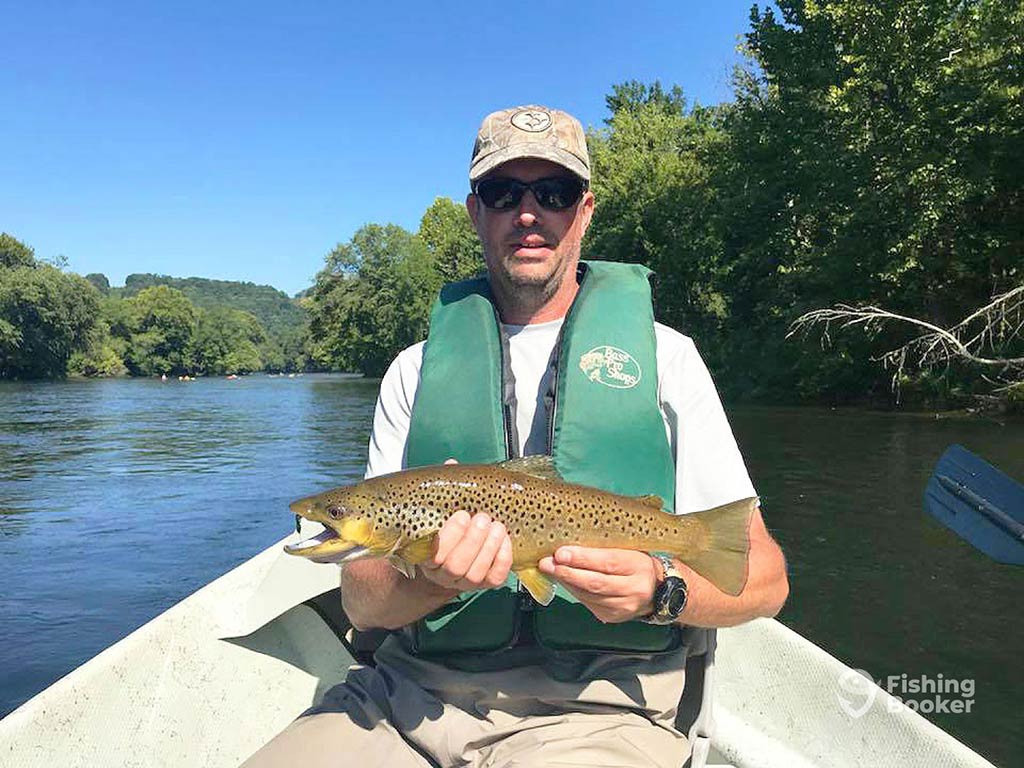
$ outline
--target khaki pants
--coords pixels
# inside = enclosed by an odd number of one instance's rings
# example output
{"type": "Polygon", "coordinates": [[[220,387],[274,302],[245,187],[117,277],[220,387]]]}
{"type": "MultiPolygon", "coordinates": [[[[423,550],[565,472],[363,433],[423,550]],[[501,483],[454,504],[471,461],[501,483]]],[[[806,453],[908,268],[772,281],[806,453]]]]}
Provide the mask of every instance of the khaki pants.
{"type": "Polygon", "coordinates": [[[555,679],[548,670],[532,666],[494,672],[463,672],[408,655],[393,637],[377,652],[377,668],[352,667],[345,682],[329,690],[322,701],[303,714],[244,764],[245,768],[359,766],[388,768],[442,766],[478,766],[482,768],[540,766],[652,766],[680,768],[690,752],[687,739],[672,727],[683,684],[685,655],[675,654],[639,664],[608,656],[595,657],[583,674],[570,679],[555,679]]]}

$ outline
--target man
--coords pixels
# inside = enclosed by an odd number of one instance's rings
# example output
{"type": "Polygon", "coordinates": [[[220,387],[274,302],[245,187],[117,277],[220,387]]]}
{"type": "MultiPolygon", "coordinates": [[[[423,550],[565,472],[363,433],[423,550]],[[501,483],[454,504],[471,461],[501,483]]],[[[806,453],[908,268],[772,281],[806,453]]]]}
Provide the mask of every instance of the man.
{"type": "MultiPolygon", "coordinates": [[[[442,460],[493,461],[511,456],[551,452],[566,479],[639,495],[659,492],[669,508],[688,513],[755,495],[710,378],[690,339],[653,321],[645,270],[634,265],[580,264],[580,244],[593,214],[589,159],[581,124],[564,112],[535,106],[498,111],[484,119],[474,147],[466,206],[483,245],[488,279],[446,287],[433,315],[429,340],[401,352],[382,381],[370,446],[368,477],[442,460]]],[[[397,629],[376,654],[376,669],[359,669],[252,759],[252,765],[328,765],[358,758],[360,765],[682,765],[690,748],[672,723],[684,680],[687,636],[681,627],[725,627],[778,612],[789,593],[783,557],[756,510],[751,522],[748,582],[738,597],[724,594],[690,568],[663,555],[628,550],[561,547],[539,567],[563,587],[553,605],[538,607],[509,578],[513,552],[508,532],[486,512],[457,511],[439,532],[436,554],[409,579],[383,561],[354,561],[342,571],[342,603],[354,627],[397,629]]]]}

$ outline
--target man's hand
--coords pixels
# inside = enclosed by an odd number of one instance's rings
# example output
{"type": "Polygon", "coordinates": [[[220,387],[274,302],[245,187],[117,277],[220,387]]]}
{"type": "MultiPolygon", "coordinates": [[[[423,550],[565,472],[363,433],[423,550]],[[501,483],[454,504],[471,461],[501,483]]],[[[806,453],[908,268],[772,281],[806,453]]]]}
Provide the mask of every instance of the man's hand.
{"type": "MultiPolygon", "coordinates": [[[[493,520],[485,513],[478,513],[471,518],[467,512],[459,510],[446,520],[439,532],[436,552],[433,558],[419,565],[425,578],[440,586],[459,592],[494,588],[504,584],[510,571],[512,562],[512,545],[503,524],[493,520]]],[[[456,459],[450,458],[443,462],[447,465],[458,463],[456,459]]]]}
{"type": "Polygon", "coordinates": [[[634,550],[602,548],[588,548],[577,546],[564,546],[557,549],[553,556],[541,559],[539,566],[541,572],[558,580],[601,621],[607,623],[619,623],[649,615],[653,609],[652,597],[658,582],[658,574],[653,558],[646,553],[634,550]]]}
{"type": "Polygon", "coordinates": [[[512,563],[512,544],[502,523],[493,520],[485,513],[478,513],[471,518],[467,512],[461,510],[454,513],[443,525],[438,534],[437,550],[434,557],[419,565],[424,577],[442,587],[460,592],[493,588],[504,584],[510,571],[512,563]]]}
{"type": "Polygon", "coordinates": [[[448,602],[460,592],[492,588],[504,584],[512,565],[512,545],[503,525],[492,521],[485,513],[479,513],[471,519],[466,511],[458,511],[445,522],[438,535],[438,546],[434,556],[417,566],[423,578],[407,579],[382,559],[355,560],[342,569],[341,583],[343,608],[355,628],[363,630],[373,628],[397,629],[419,619],[448,602]]]}

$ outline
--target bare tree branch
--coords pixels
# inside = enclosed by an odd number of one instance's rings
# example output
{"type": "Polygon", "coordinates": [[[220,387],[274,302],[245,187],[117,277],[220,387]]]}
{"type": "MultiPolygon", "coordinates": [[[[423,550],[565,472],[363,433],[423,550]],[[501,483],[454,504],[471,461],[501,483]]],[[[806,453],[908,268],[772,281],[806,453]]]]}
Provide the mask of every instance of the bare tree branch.
{"type": "Polygon", "coordinates": [[[894,367],[894,389],[908,364],[924,369],[960,360],[991,368],[1000,381],[987,380],[994,384],[1011,382],[1024,376],[1024,357],[1001,357],[997,347],[1007,347],[1015,339],[1024,339],[1024,284],[998,296],[948,329],[927,321],[895,313],[872,305],[858,306],[842,304],[805,313],[791,324],[787,337],[809,333],[814,327],[820,327],[822,344],[831,343],[830,332],[834,324],[840,328],[861,327],[867,332],[880,329],[890,323],[904,324],[917,329],[919,334],[906,343],[875,358],[887,367],[894,367]]]}

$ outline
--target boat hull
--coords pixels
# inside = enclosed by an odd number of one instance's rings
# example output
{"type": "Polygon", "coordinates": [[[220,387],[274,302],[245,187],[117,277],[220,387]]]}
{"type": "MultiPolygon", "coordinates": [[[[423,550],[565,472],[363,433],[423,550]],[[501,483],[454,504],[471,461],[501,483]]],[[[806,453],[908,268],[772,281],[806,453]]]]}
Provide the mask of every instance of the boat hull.
{"type": "MultiPolygon", "coordinates": [[[[282,546],[291,536],[193,594],[51,686],[0,721],[0,752],[6,765],[27,768],[128,766],[234,768],[345,677],[354,653],[343,639],[345,627],[337,596],[338,568],[283,555],[282,546]]],[[[890,713],[888,693],[872,690],[873,705],[855,716],[841,703],[849,693],[842,684],[853,672],[834,657],[777,621],[764,619],[719,631],[712,662],[703,672],[713,691],[713,711],[702,713],[703,731],[711,735],[709,765],[729,764],[746,768],[787,768],[889,765],[955,768],[990,768],[992,764],[910,709],[890,713]]]]}

